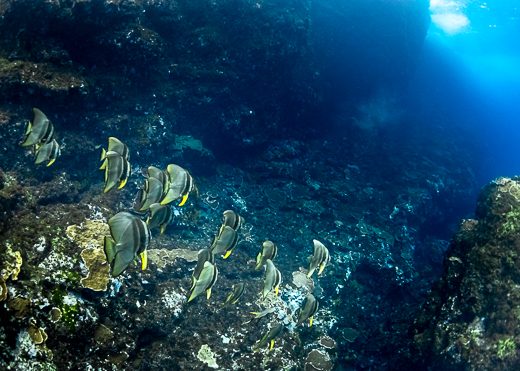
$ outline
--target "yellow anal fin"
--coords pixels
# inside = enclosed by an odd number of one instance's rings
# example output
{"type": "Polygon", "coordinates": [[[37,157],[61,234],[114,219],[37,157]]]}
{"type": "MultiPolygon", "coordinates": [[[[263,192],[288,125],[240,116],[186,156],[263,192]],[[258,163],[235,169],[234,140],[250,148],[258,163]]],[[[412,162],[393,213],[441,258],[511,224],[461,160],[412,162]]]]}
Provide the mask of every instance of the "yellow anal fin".
{"type": "Polygon", "coordinates": [[[142,266],[142,270],[146,270],[147,266],[147,250],[145,250],[142,254],[141,252],[142,266]]]}
{"type": "Polygon", "coordinates": [[[274,345],[274,340],[275,339],[271,340],[270,350],[272,350],[272,349],[274,345]]]}
{"type": "Polygon", "coordinates": [[[124,187],[126,185],[127,181],[128,178],[123,180],[118,188],[120,189],[124,187]]]}
{"type": "Polygon", "coordinates": [[[249,312],[252,314],[257,315],[260,313],[258,312],[249,312]]]}
{"type": "Polygon", "coordinates": [[[223,258],[224,259],[228,258],[232,251],[230,250],[228,251],[227,251],[223,258]]]}
{"type": "Polygon", "coordinates": [[[278,287],[275,287],[275,296],[277,296],[279,292],[278,287]]]}
{"type": "Polygon", "coordinates": [[[310,317],[310,328],[312,325],[313,321],[313,317],[310,317]]]}
{"type": "Polygon", "coordinates": [[[55,162],[56,159],[52,159],[52,161],[51,159],[47,165],[46,164],[47,167],[51,165],[55,162]]]}
{"type": "Polygon", "coordinates": [[[318,271],[318,275],[322,275],[321,274],[324,269],[326,265],[322,265],[320,268],[319,273],[318,271]]]}
{"type": "Polygon", "coordinates": [[[166,228],[166,225],[162,225],[164,226],[161,226],[160,233],[161,234],[163,234],[166,228]]]}
{"type": "Polygon", "coordinates": [[[211,295],[211,288],[207,290],[207,299],[209,299],[211,295]]]}
{"type": "Polygon", "coordinates": [[[178,206],[183,206],[187,200],[188,198],[188,194],[184,195],[181,202],[178,206]]]}

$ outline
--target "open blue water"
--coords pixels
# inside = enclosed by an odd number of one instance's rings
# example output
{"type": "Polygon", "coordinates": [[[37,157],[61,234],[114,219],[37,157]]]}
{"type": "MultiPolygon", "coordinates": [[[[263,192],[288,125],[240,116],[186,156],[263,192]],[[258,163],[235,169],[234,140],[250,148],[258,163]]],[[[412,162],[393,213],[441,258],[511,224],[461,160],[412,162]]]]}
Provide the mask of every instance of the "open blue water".
{"type": "Polygon", "coordinates": [[[460,126],[470,136],[475,136],[479,145],[476,161],[475,171],[479,184],[484,185],[492,179],[501,176],[513,176],[520,173],[520,56],[520,2],[512,0],[473,1],[465,0],[431,0],[430,5],[432,21],[425,43],[421,65],[410,85],[410,107],[436,125],[460,126]]]}

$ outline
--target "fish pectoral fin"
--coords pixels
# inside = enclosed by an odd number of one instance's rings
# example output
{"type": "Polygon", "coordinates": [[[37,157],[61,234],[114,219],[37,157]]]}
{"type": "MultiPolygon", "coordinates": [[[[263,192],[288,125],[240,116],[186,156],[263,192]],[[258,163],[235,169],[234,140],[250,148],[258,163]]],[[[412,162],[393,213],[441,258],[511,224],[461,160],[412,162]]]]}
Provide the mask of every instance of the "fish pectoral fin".
{"type": "Polygon", "coordinates": [[[313,317],[310,317],[310,328],[312,325],[313,321],[313,317]]]}
{"type": "Polygon", "coordinates": [[[207,291],[207,299],[209,299],[211,295],[211,289],[210,287],[207,291]]]}
{"type": "Polygon", "coordinates": [[[47,167],[51,165],[55,162],[56,159],[52,159],[52,161],[51,159],[47,165],[46,164],[47,167]]]}
{"type": "Polygon", "coordinates": [[[142,266],[142,270],[146,270],[147,266],[147,250],[145,250],[142,254],[141,252],[142,266]]]}
{"type": "Polygon", "coordinates": [[[162,225],[164,226],[161,226],[160,233],[161,234],[163,234],[166,228],[166,225],[162,225]]]}
{"type": "Polygon", "coordinates": [[[325,264],[321,266],[319,271],[318,274],[318,275],[322,275],[321,274],[324,269],[326,265],[327,264],[325,264]]]}
{"type": "Polygon", "coordinates": [[[274,340],[275,339],[271,340],[270,349],[268,350],[272,350],[272,349],[274,345],[274,340]]]}
{"type": "Polygon", "coordinates": [[[230,250],[228,251],[227,251],[223,258],[224,259],[228,258],[232,251],[230,250]]]}
{"type": "Polygon", "coordinates": [[[249,312],[252,314],[257,315],[260,313],[258,312],[249,312]]]}
{"type": "Polygon", "coordinates": [[[278,287],[275,287],[275,296],[277,296],[279,292],[278,287]]]}

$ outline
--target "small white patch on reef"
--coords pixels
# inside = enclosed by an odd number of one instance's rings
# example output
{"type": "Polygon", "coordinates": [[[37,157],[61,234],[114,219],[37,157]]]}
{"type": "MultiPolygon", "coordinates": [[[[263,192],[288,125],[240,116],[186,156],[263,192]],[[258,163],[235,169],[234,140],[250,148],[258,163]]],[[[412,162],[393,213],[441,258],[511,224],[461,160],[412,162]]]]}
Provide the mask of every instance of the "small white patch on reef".
{"type": "Polygon", "coordinates": [[[170,292],[165,290],[162,296],[162,300],[168,310],[173,314],[175,318],[179,317],[182,311],[182,307],[185,300],[185,296],[180,294],[176,292],[170,292]]]}
{"type": "Polygon", "coordinates": [[[225,336],[226,335],[221,335],[222,340],[223,344],[229,344],[230,340],[231,339],[225,336]]]}
{"type": "Polygon", "coordinates": [[[207,364],[209,367],[217,369],[219,367],[217,363],[216,362],[214,353],[211,351],[210,347],[206,344],[204,344],[199,351],[197,356],[199,360],[207,364]]]}
{"type": "Polygon", "coordinates": [[[46,245],[46,241],[45,237],[41,236],[38,240],[38,243],[35,244],[34,247],[38,252],[43,252],[45,249],[46,245]]]}

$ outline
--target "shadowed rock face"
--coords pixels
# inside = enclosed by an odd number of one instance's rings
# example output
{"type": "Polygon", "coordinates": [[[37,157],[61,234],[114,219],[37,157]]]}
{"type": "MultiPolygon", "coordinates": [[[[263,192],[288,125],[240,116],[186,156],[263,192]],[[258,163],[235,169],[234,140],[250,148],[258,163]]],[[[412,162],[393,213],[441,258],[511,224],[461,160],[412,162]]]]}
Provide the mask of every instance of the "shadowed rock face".
{"type": "Polygon", "coordinates": [[[150,137],[150,126],[160,134],[160,143],[171,142],[174,134],[190,134],[202,139],[215,154],[240,159],[235,150],[248,148],[249,154],[275,137],[291,135],[305,136],[314,130],[323,130],[327,119],[319,112],[331,108],[322,106],[324,96],[330,103],[335,96],[354,105],[380,88],[405,85],[415,65],[429,19],[424,15],[428,7],[425,1],[396,2],[355,0],[347,5],[299,0],[289,1],[245,2],[233,0],[213,2],[205,0],[176,2],[156,1],[124,1],[108,2],[100,0],[76,1],[24,0],[2,2],[2,19],[0,23],[0,95],[16,103],[36,105],[49,114],[60,112],[71,120],[69,127],[77,130],[92,129],[102,133],[116,111],[129,116],[133,136],[145,141],[150,137]],[[165,117],[170,124],[163,128],[144,117],[165,117]],[[87,118],[83,112],[86,107],[90,113],[87,118]]]}
{"type": "Polygon", "coordinates": [[[410,352],[414,367],[432,370],[458,370],[462,369],[485,370],[496,368],[503,370],[513,370],[517,368],[518,361],[516,333],[519,323],[520,296],[518,290],[520,275],[520,265],[518,259],[520,244],[518,232],[520,228],[520,179],[499,178],[484,187],[478,199],[476,215],[477,219],[467,219],[462,222],[460,228],[446,254],[443,276],[434,286],[425,303],[416,318],[410,332],[413,337],[410,352]]]}

